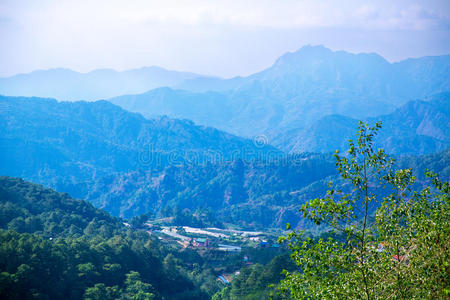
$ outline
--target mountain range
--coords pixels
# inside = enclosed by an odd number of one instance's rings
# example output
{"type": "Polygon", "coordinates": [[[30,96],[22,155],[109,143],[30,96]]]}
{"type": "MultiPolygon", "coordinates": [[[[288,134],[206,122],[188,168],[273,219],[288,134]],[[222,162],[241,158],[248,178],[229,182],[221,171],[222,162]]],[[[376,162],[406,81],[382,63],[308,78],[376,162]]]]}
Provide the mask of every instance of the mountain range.
{"type": "Polygon", "coordinates": [[[402,139],[383,142],[385,149],[395,154],[410,153],[422,154],[439,151],[448,146],[448,135],[439,131],[440,125],[448,128],[448,112],[442,111],[438,116],[435,105],[432,114],[423,102],[439,97],[448,99],[445,93],[450,92],[450,55],[417,58],[391,63],[375,53],[354,54],[343,51],[332,51],[322,46],[304,46],[297,51],[283,55],[270,67],[253,75],[228,79],[203,76],[192,73],[170,71],[156,67],[151,67],[119,72],[108,69],[97,70],[87,73],[79,73],[66,69],[54,69],[0,79],[0,93],[11,95],[51,96],[61,100],[109,98],[109,101],[129,111],[140,113],[145,117],[154,119],[163,116],[178,119],[189,119],[197,124],[216,128],[240,136],[250,138],[258,137],[285,152],[327,152],[341,147],[356,120],[385,120],[385,139],[395,134],[402,139]],[[415,114],[412,105],[422,113],[417,114],[412,129],[397,125],[405,113],[409,115],[415,114]],[[336,128],[341,128],[345,133],[342,139],[336,128]],[[427,130],[421,130],[426,122],[427,130]]]}
{"type": "MultiPolygon", "coordinates": [[[[431,153],[441,151],[450,147],[450,92],[431,96],[427,101],[418,100],[409,102],[396,109],[393,113],[370,118],[364,120],[372,124],[382,121],[382,129],[375,142],[389,153],[398,155],[431,153]]],[[[329,152],[337,150],[343,151],[347,149],[348,139],[353,138],[359,120],[340,115],[329,115],[320,119],[304,130],[293,131],[281,136],[286,143],[284,147],[292,152],[329,152]]]]}
{"type": "Polygon", "coordinates": [[[187,118],[198,124],[210,126],[241,136],[250,137],[265,135],[272,144],[288,152],[294,150],[284,137],[287,133],[305,130],[323,117],[336,114],[356,119],[364,119],[392,113],[401,106],[412,100],[427,99],[431,96],[438,93],[450,92],[450,55],[410,59],[396,63],[390,63],[377,54],[353,54],[342,51],[334,52],[322,46],[305,46],[297,51],[283,55],[269,68],[261,72],[245,77],[213,82],[193,79],[189,81],[195,88],[191,89],[185,84],[182,90],[165,87],[152,90],[142,94],[118,96],[108,100],[130,111],[142,113],[146,117],[165,115],[175,118],[187,118]]]}
{"type": "Polygon", "coordinates": [[[280,155],[282,152],[273,147],[242,138],[208,127],[198,126],[187,120],[177,120],[164,117],[149,120],[136,113],[131,113],[106,101],[88,102],[59,102],[53,99],[13,97],[0,97],[0,146],[2,155],[0,157],[0,174],[22,177],[37,182],[44,182],[51,186],[79,197],[81,191],[75,187],[77,183],[91,180],[95,177],[116,172],[127,172],[140,169],[158,170],[170,165],[187,164],[199,164],[230,161],[239,158],[246,160],[280,155]],[[73,189],[67,189],[65,185],[70,185],[73,189]]]}
{"type": "Polygon", "coordinates": [[[11,96],[48,97],[60,100],[72,101],[77,100],[88,100],[90,101],[112,97],[124,94],[135,93],[142,93],[154,88],[165,86],[173,87],[179,85],[187,80],[198,78],[214,80],[214,77],[209,77],[187,72],[180,72],[167,70],[163,68],[152,66],[128,70],[120,72],[112,69],[99,69],[86,73],[81,73],[68,69],[60,68],[45,70],[39,70],[26,74],[20,74],[10,77],[0,78],[0,94],[11,96]]]}
{"type": "Polygon", "coordinates": [[[144,170],[102,177],[92,183],[85,198],[114,215],[127,218],[146,213],[152,218],[172,216],[175,209],[192,214],[199,209],[212,211],[216,221],[243,228],[261,228],[282,227],[288,222],[295,224],[299,222],[297,211],[300,205],[310,197],[325,192],[330,176],[336,176],[332,155],[307,155],[303,156],[289,156],[282,159],[265,162],[261,161],[246,162],[239,160],[232,163],[220,164],[170,166],[159,172],[144,170]]]}
{"type": "MultiPolygon", "coordinates": [[[[254,75],[224,80],[217,78],[199,78],[194,74],[178,74],[179,80],[170,83],[185,90],[160,87],[141,94],[120,96],[108,100],[60,102],[54,99],[0,96],[0,174],[24,178],[89,201],[117,216],[128,218],[146,213],[155,218],[170,215],[169,208],[191,214],[198,210],[213,210],[217,223],[237,224],[244,228],[280,227],[287,222],[298,224],[297,209],[305,200],[324,193],[330,179],[337,180],[334,162],[329,152],[346,149],[347,140],[354,136],[358,121],[362,119],[372,124],[378,120],[384,123],[375,143],[396,156],[436,153],[429,163],[445,173],[450,142],[450,109],[449,56],[428,57],[391,64],[376,54],[352,54],[342,51],[334,52],[324,47],[307,46],[279,58],[272,67],[254,75]]],[[[407,156],[405,166],[421,164],[407,156]]]]}
{"type": "MultiPolygon", "coordinates": [[[[405,154],[423,154],[441,151],[450,146],[450,112],[448,108],[450,104],[450,93],[438,93],[425,98],[427,100],[413,100],[401,105],[392,112],[371,117],[361,116],[357,118],[350,117],[346,114],[331,114],[323,116],[314,121],[307,122],[302,125],[292,125],[292,128],[280,128],[268,126],[267,130],[261,128],[266,123],[260,119],[242,121],[242,124],[253,124],[245,127],[246,133],[265,137],[269,143],[288,153],[319,152],[331,152],[337,150],[345,150],[349,138],[353,137],[359,119],[373,124],[380,121],[384,124],[382,132],[377,138],[377,142],[389,153],[398,155],[405,154]],[[255,128],[259,128],[263,134],[257,134],[255,128]]],[[[225,95],[215,92],[209,92],[198,95],[185,91],[175,91],[164,87],[139,96],[121,97],[111,101],[120,105],[121,101],[127,101],[123,107],[132,111],[160,111],[164,114],[180,117],[185,116],[195,119],[195,116],[204,120],[208,124],[228,123],[232,113],[230,108],[225,108],[221,113],[214,109],[227,101],[225,95]],[[140,98],[149,97],[150,101],[143,101],[143,106],[140,106],[140,98]],[[179,103],[174,99],[178,98],[184,99],[179,103]],[[198,105],[205,109],[197,109],[198,105]],[[166,99],[168,94],[173,95],[166,99]],[[171,112],[168,106],[174,109],[171,112]],[[140,109],[136,109],[139,105],[140,109]]],[[[261,112],[260,118],[264,118],[265,113],[261,112]]],[[[239,124],[242,120],[235,120],[235,124],[239,124]]],[[[317,109],[316,114],[320,115],[320,109],[317,109]]],[[[311,105],[309,109],[314,109],[315,105],[311,105]]],[[[225,128],[232,132],[232,128],[225,128]]],[[[236,133],[245,134],[241,132],[236,133]]]]}
{"type": "MultiPolygon", "coordinates": [[[[53,99],[12,97],[0,97],[0,163],[0,173],[9,176],[19,176],[86,200],[116,216],[128,218],[142,214],[157,218],[173,214],[175,209],[191,215],[198,209],[214,211],[214,217],[217,222],[237,225],[243,228],[283,227],[286,222],[297,224],[301,221],[296,211],[303,202],[324,193],[330,180],[337,182],[334,158],[329,154],[303,154],[287,155],[270,145],[238,137],[215,129],[196,125],[190,121],[162,117],[155,119],[146,119],[141,115],[127,111],[106,101],[86,102],[59,102],[53,99]]],[[[406,144],[407,136],[400,140],[403,131],[427,134],[434,132],[433,139],[446,141],[448,116],[447,98],[438,97],[427,102],[413,102],[391,115],[385,116],[386,128],[387,142],[397,139],[402,142],[395,147],[413,148],[415,144],[406,144]],[[429,116],[435,123],[426,123],[424,116],[429,116]]],[[[330,122],[331,127],[342,133],[338,142],[355,129],[356,120],[334,116],[341,128],[330,122]]],[[[436,165],[436,171],[446,171],[449,150],[432,156],[427,165],[436,165]]],[[[335,132],[319,126],[311,135],[322,130],[333,139],[335,132]]],[[[420,165],[420,162],[409,159],[405,166],[420,165]]],[[[320,139],[316,138],[316,144],[321,148],[320,139]]],[[[445,148],[443,144],[433,150],[445,148]]]]}
{"type": "Polygon", "coordinates": [[[286,156],[274,147],[228,134],[215,129],[195,125],[191,121],[166,118],[146,119],[138,114],[129,112],[106,101],[88,102],[59,102],[53,99],[13,97],[0,97],[0,135],[0,174],[24,178],[89,201],[114,215],[129,218],[142,214],[150,214],[154,217],[164,216],[169,208],[187,209],[192,212],[198,209],[214,210],[216,221],[239,224],[244,227],[257,228],[264,226],[282,226],[287,220],[296,219],[297,200],[311,196],[313,191],[322,191],[326,186],[324,179],[336,173],[331,155],[312,155],[286,156]]]}
{"type": "MultiPolygon", "coordinates": [[[[233,163],[224,164],[170,166],[160,172],[144,171],[137,171],[102,177],[92,183],[85,198],[114,215],[127,218],[146,213],[151,219],[175,215],[176,210],[190,215],[200,209],[212,212],[214,220],[227,226],[236,226],[249,229],[282,228],[288,223],[303,229],[314,227],[312,223],[306,222],[298,212],[302,204],[311,199],[325,195],[330,183],[343,190],[350,188],[337,175],[334,158],[328,154],[307,154],[298,156],[289,156],[282,159],[269,162],[254,161],[245,163],[239,160],[233,163]]],[[[403,168],[412,168],[420,184],[425,181],[425,172],[427,168],[439,173],[445,181],[450,175],[450,151],[446,150],[439,153],[422,156],[413,156],[397,157],[397,165],[403,168]]]]}

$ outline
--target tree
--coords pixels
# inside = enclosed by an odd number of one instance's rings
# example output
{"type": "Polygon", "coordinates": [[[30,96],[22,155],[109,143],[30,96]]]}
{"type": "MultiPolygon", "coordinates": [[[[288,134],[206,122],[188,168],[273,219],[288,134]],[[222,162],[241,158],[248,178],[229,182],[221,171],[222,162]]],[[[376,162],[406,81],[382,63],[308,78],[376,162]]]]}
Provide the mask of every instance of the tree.
{"type": "Polygon", "coordinates": [[[380,280],[380,284],[385,287],[390,287],[391,292],[398,298],[409,299],[413,298],[424,299],[442,299],[449,295],[450,278],[448,265],[449,261],[450,235],[450,211],[449,207],[450,197],[450,189],[449,182],[442,182],[436,173],[427,171],[425,175],[433,181],[430,187],[425,187],[421,192],[409,192],[410,188],[405,188],[400,196],[396,195],[395,201],[386,201],[377,212],[377,227],[379,231],[380,238],[386,241],[384,256],[393,258],[385,267],[380,280]]]}
{"type": "Polygon", "coordinates": [[[360,121],[357,141],[349,140],[350,148],[346,156],[341,156],[336,152],[336,167],[343,180],[348,183],[340,190],[332,187],[324,197],[311,200],[302,206],[301,211],[304,216],[317,224],[326,223],[331,229],[327,238],[314,239],[306,236],[303,231],[293,231],[281,240],[288,240],[291,254],[299,269],[294,272],[286,272],[286,279],[282,281],[281,290],[296,299],[312,298],[317,299],[400,299],[442,297],[448,288],[449,280],[447,273],[449,237],[448,198],[448,183],[443,184],[437,177],[433,177],[435,196],[430,198],[432,188],[426,188],[421,192],[414,192],[411,187],[416,182],[411,169],[401,170],[394,170],[394,160],[388,157],[382,149],[375,151],[373,145],[373,139],[382,125],[377,123],[372,127],[360,121]],[[416,285],[426,281],[432,277],[433,292],[427,294],[423,285],[416,285]],[[439,245],[430,253],[428,236],[433,236],[432,240],[439,245]],[[428,260],[433,256],[434,262],[428,260]]]}
{"type": "Polygon", "coordinates": [[[126,287],[124,293],[125,299],[140,300],[150,300],[155,298],[153,291],[153,287],[149,284],[142,281],[139,273],[134,271],[129,272],[131,273],[126,274],[126,278],[125,283],[126,287]]]}
{"type": "Polygon", "coordinates": [[[99,283],[92,286],[94,287],[87,288],[83,297],[84,299],[89,300],[104,300],[102,299],[110,300],[117,299],[119,295],[117,286],[111,287],[106,287],[104,283],[99,283]]]}
{"type": "Polygon", "coordinates": [[[137,216],[131,218],[130,223],[133,227],[138,228],[139,228],[143,227],[148,220],[149,219],[148,215],[144,214],[137,216]]]}

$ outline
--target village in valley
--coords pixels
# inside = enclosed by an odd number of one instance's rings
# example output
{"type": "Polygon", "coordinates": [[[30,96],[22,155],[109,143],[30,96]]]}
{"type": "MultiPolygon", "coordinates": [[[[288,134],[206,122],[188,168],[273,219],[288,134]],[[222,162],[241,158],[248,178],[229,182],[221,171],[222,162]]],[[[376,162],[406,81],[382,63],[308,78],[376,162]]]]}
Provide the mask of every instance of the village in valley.
{"type": "Polygon", "coordinates": [[[230,284],[235,276],[239,275],[239,269],[246,266],[250,266],[261,260],[261,256],[265,256],[270,257],[286,250],[285,246],[278,243],[279,232],[246,231],[242,230],[212,228],[198,228],[187,226],[162,225],[157,221],[147,221],[140,229],[156,237],[163,243],[169,246],[178,248],[181,251],[188,249],[194,251],[212,263],[218,265],[215,269],[217,273],[217,280],[225,285],[230,284]],[[226,268],[222,267],[227,264],[226,268]]]}
{"type": "Polygon", "coordinates": [[[147,231],[151,234],[157,235],[159,239],[167,242],[174,241],[181,245],[183,248],[190,247],[200,250],[212,250],[228,252],[240,252],[244,246],[247,247],[269,247],[278,248],[281,246],[277,242],[278,235],[259,231],[244,231],[227,229],[211,228],[197,228],[186,226],[162,226],[154,225],[150,223],[145,224],[149,227],[147,231]]]}

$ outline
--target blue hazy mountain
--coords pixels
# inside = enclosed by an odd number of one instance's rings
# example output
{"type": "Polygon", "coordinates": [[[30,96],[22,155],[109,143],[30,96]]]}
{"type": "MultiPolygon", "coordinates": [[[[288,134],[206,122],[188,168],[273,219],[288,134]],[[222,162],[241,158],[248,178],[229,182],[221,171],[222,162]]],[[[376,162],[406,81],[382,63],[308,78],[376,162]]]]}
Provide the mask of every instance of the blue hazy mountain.
{"type": "Polygon", "coordinates": [[[66,185],[75,186],[78,182],[88,181],[97,176],[119,172],[126,172],[139,169],[158,170],[168,165],[187,164],[195,164],[238,159],[254,159],[280,155],[281,151],[267,145],[263,145],[211,128],[196,125],[190,121],[172,119],[165,117],[148,120],[138,114],[129,112],[106,101],[88,102],[81,101],[73,102],[59,102],[53,99],[10,97],[0,97],[0,174],[21,177],[68,192],[78,197],[81,191],[76,188],[67,190],[66,185]]]}
{"type": "MultiPolygon", "coordinates": [[[[331,181],[338,187],[344,189],[351,188],[336,176],[335,160],[331,154],[301,154],[303,155],[288,156],[281,160],[268,162],[256,161],[246,163],[239,160],[233,163],[221,164],[170,166],[160,172],[140,170],[132,172],[105,176],[89,183],[88,192],[84,198],[116,216],[130,217],[145,213],[153,218],[173,216],[176,207],[179,213],[186,210],[192,213],[199,209],[211,210],[218,221],[243,228],[283,228],[287,222],[295,225],[302,221],[301,227],[306,228],[312,225],[305,222],[297,212],[306,200],[325,195],[331,181]]],[[[428,168],[437,172],[444,178],[450,178],[450,149],[442,152],[427,155],[398,158],[398,164],[404,168],[413,168],[419,182],[423,182],[425,169],[428,168]]]]}
{"type": "Polygon", "coordinates": [[[100,69],[85,73],[81,73],[62,68],[46,70],[40,70],[25,74],[21,74],[5,78],[0,78],[0,94],[11,96],[30,96],[55,98],[59,100],[94,100],[107,98],[130,93],[142,93],[154,88],[165,86],[175,86],[180,84],[184,81],[196,78],[201,78],[207,80],[214,80],[214,77],[211,78],[188,72],[183,72],[171,71],[158,67],[153,66],[119,72],[111,69],[100,69]]]}
{"type": "Polygon", "coordinates": [[[238,76],[230,79],[224,79],[217,77],[199,77],[191,79],[188,79],[177,85],[172,88],[196,92],[221,91],[231,90],[235,89],[241,85],[246,81],[245,77],[238,76]]]}
{"type": "Polygon", "coordinates": [[[334,114],[360,119],[391,113],[397,108],[411,100],[428,98],[432,94],[450,91],[450,56],[425,57],[416,59],[410,59],[396,63],[390,63],[377,54],[353,54],[342,51],[334,52],[322,46],[306,46],[293,53],[288,53],[279,58],[270,68],[247,77],[227,80],[195,80],[185,81],[181,87],[188,90],[187,81],[194,87],[189,91],[164,88],[150,91],[143,94],[121,96],[110,99],[110,101],[128,110],[141,113],[145,116],[152,117],[164,114],[171,117],[192,119],[195,123],[215,127],[239,135],[249,137],[263,134],[269,137],[276,146],[284,147],[283,143],[277,144],[281,136],[287,132],[305,129],[323,117],[334,114]],[[229,90],[223,90],[228,85],[229,90]]]}
{"type": "MultiPolygon", "coordinates": [[[[397,109],[393,113],[372,118],[366,120],[372,124],[378,121],[383,123],[382,129],[376,140],[377,144],[389,153],[398,155],[407,154],[423,154],[441,151],[450,147],[450,93],[443,93],[432,96],[426,101],[417,100],[411,101],[397,109]]],[[[279,143],[286,143],[284,148],[289,148],[293,152],[311,151],[316,152],[330,152],[338,149],[342,151],[347,148],[348,139],[353,137],[359,120],[340,115],[329,115],[315,122],[305,130],[287,133],[279,143]]]]}
{"type": "MultiPolygon", "coordinates": [[[[32,98],[0,97],[0,174],[21,177],[89,201],[116,216],[131,217],[145,213],[155,217],[171,215],[167,210],[175,207],[192,212],[202,208],[215,211],[215,215],[220,222],[237,224],[246,228],[261,228],[282,226],[287,222],[296,223],[300,220],[296,213],[303,202],[325,192],[331,179],[336,176],[335,163],[330,154],[307,154],[296,156],[282,156],[279,150],[269,146],[260,147],[258,143],[213,129],[195,125],[191,121],[166,118],[146,119],[138,114],[129,112],[106,101],[88,102],[58,102],[52,99],[32,98]],[[223,160],[201,160],[211,154],[222,154],[223,160]]],[[[428,102],[413,102],[392,115],[384,116],[387,131],[399,136],[410,128],[421,128],[419,132],[431,134],[437,139],[441,136],[448,136],[445,117],[440,114],[449,110],[442,97],[428,102]],[[415,125],[421,115],[434,115],[433,122],[420,121],[420,126],[415,125]],[[397,132],[392,128],[396,124],[401,127],[397,132]],[[434,126],[442,131],[433,131],[434,126]]],[[[435,172],[447,168],[448,151],[436,155],[426,165],[435,166],[435,172]]],[[[354,133],[356,120],[348,119],[348,124],[344,122],[335,133],[344,136],[345,130],[354,133]]],[[[426,160],[419,159],[411,163],[416,165],[426,160]]]]}
{"type": "Polygon", "coordinates": [[[245,162],[239,159],[232,163],[170,166],[160,171],[149,171],[141,170],[113,175],[107,175],[90,183],[85,197],[96,206],[104,209],[114,215],[128,218],[145,213],[154,218],[174,215],[174,209],[187,210],[192,213],[203,208],[214,212],[215,218],[221,222],[245,228],[260,228],[283,227],[287,222],[298,223],[300,218],[296,213],[305,200],[325,192],[331,176],[336,176],[335,164],[333,156],[325,154],[318,155],[311,154],[299,156],[288,156],[278,160],[245,162]]]}

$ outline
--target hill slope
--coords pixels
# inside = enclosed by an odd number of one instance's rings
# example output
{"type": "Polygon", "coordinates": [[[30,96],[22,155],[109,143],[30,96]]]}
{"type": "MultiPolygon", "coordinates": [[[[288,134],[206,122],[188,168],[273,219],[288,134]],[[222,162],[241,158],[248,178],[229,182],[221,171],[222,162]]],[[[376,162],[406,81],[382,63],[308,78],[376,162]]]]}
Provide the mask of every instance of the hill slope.
{"type": "Polygon", "coordinates": [[[185,163],[197,164],[201,163],[223,161],[239,158],[248,159],[263,158],[267,155],[278,155],[282,153],[271,146],[256,144],[252,141],[237,137],[215,129],[198,126],[187,120],[176,120],[165,117],[149,120],[138,114],[128,112],[106,101],[91,102],[58,102],[53,99],[0,97],[0,140],[0,175],[18,176],[68,192],[79,198],[86,192],[76,188],[76,184],[91,180],[96,177],[117,172],[126,172],[139,169],[162,169],[167,166],[185,163]],[[74,188],[67,189],[68,184],[74,188]]]}
{"type": "MultiPolygon", "coordinates": [[[[345,189],[342,180],[337,177],[334,158],[329,154],[306,154],[286,157],[270,162],[255,162],[245,163],[240,161],[230,164],[214,164],[199,166],[184,166],[170,167],[159,172],[139,171],[104,177],[92,183],[86,198],[99,207],[101,207],[115,215],[129,217],[145,213],[152,218],[172,216],[191,215],[197,213],[210,213],[211,221],[250,229],[283,228],[287,222],[305,228],[312,226],[300,217],[298,210],[305,201],[324,195],[331,180],[338,188],[345,189]]],[[[413,168],[419,184],[425,180],[424,176],[426,167],[439,173],[443,180],[450,177],[450,149],[439,153],[420,156],[398,157],[397,166],[404,168],[413,168]]]]}
{"type": "Polygon", "coordinates": [[[322,193],[327,185],[326,179],[336,173],[333,158],[329,155],[307,155],[309,156],[288,157],[270,162],[244,162],[238,159],[235,163],[199,165],[187,165],[167,168],[159,172],[139,171],[101,178],[90,187],[86,199],[110,212],[114,215],[128,217],[147,213],[153,218],[173,215],[175,209],[182,211],[186,208],[192,215],[198,208],[212,211],[215,220],[247,228],[283,227],[286,222],[298,223],[296,211],[301,203],[316,193],[322,193]]]}
{"type": "Polygon", "coordinates": [[[89,293],[100,299],[108,299],[141,297],[153,295],[156,299],[185,299],[190,297],[205,299],[205,295],[175,269],[168,271],[164,264],[160,245],[156,239],[152,239],[147,233],[128,230],[116,219],[86,202],[72,199],[68,196],[16,178],[0,177],[0,267],[1,277],[0,296],[4,299],[28,299],[32,298],[55,299],[81,299],[89,293]]]}
{"type": "MultiPolygon", "coordinates": [[[[377,144],[389,153],[400,155],[409,154],[421,154],[441,151],[450,147],[450,93],[434,95],[429,101],[411,101],[397,109],[393,113],[367,119],[371,123],[382,121],[383,127],[376,139],[377,144]]],[[[283,137],[287,143],[283,148],[288,148],[292,152],[312,151],[317,152],[330,152],[337,149],[342,150],[346,149],[348,139],[353,137],[358,120],[338,115],[332,115],[320,119],[307,129],[296,133],[290,133],[283,137]]]]}

